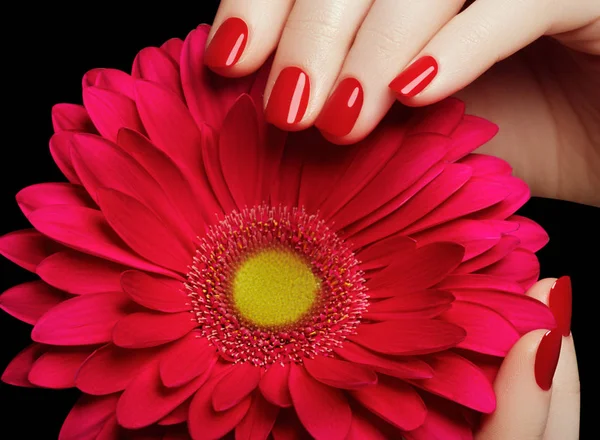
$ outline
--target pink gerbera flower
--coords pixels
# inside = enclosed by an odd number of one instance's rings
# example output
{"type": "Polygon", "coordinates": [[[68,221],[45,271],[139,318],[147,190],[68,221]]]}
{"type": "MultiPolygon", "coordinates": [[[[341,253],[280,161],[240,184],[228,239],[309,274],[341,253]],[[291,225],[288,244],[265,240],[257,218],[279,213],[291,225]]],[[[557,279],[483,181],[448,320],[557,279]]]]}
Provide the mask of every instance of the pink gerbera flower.
{"type": "Polygon", "coordinates": [[[501,360],[519,336],[535,328],[553,328],[554,319],[545,305],[521,294],[537,280],[539,268],[535,253],[548,239],[539,225],[513,214],[529,197],[528,189],[501,159],[470,153],[497,133],[494,124],[465,114],[462,102],[449,99],[407,120],[394,113],[366,140],[352,147],[332,147],[314,130],[287,134],[265,124],[260,104],[267,71],[238,80],[218,79],[202,66],[208,26],[200,26],[183,41],[175,39],[138,53],[131,75],[111,69],[92,70],[83,79],[83,106],[62,103],[53,109],[52,155],[69,182],[32,185],[19,193],[16,200],[34,228],[1,237],[0,253],[42,279],[17,286],[0,296],[0,308],[33,326],[33,344],[15,357],[1,379],[14,385],[56,388],[78,387],[84,394],[64,423],[59,439],[164,438],[216,439],[229,435],[239,439],[288,439],[309,436],[319,439],[469,439],[478,414],[494,411],[495,400],[491,382],[501,360]]]}

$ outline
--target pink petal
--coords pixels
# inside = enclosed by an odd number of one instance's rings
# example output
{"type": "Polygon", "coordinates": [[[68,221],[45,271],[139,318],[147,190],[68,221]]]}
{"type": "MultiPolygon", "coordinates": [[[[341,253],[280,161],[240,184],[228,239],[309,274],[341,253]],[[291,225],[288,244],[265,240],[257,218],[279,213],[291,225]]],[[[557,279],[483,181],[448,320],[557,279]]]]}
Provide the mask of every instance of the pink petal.
{"type": "Polygon", "coordinates": [[[0,295],[0,308],[12,316],[26,323],[34,325],[47,312],[51,309],[67,299],[66,295],[59,291],[38,280],[24,283],[10,288],[0,295]]]}
{"type": "Polygon", "coordinates": [[[427,399],[427,415],[423,424],[416,429],[403,434],[407,440],[473,440],[473,431],[465,419],[464,415],[460,413],[460,407],[453,405],[451,408],[449,404],[435,405],[429,402],[432,399],[427,399]]]}
{"type": "Polygon", "coordinates": [[[184,102],[173,92],[163,89],[159,85],[137,79],[135,88],[136,92],[136,104],[151,141],[178,164],[183,164],[198,173],[202,164],[200,144],[201,140],[199,131],[184,102]]]}
{"type": "Polygon", "coordinates": [[[430,290],[419,291],[385,300],[372,303],[363,315],[365,319],[380,321],[396,319],[421,318],[433,318],[449,308],[454,299],[453,295],[446,291],[430,289],[430,290]]]}
{"type": "Polygon", "coordinates": [[[167,426],[179,424],[187,421],[189,412],[189,408],[191,403],[192,398],[190,398],[176,408],[170,413],[159,421],[157,423],[162,426],[167,426]]]}
{"type": "Polygon", "coordinates": [[[98,87],[93,86],[83,89],[83,102],[95,126],[101,135],[111,141],[115,141],[119,130],[124,127],[133,129],[137,131],[144,132],[144,126],[141,121],[136,108],[135,102],[131,99],[121,94],[98,87]]]}
{"type": "Polygon", "coordinates": [[[494,391],[491,383],[478,367],[459,355],[451,352],[443,352],[428,356],[427,360],[434,370],[434,376],[429,379],[410,381],[415,385],[435,394],[483,413],[492,413],[496,407],[496,401],[494,391]]]}
{"type": "Polygon", "coordinates": [[[196,332],[192,332],[182,338],[173,345],[162,358],[159,365],[160,375],[163,384],[168,387],[177,387],[183,385],[212,368],[218,359],[218,355],[214,347],[209,344],[207,339],[199,336],[196,332]]]}
{"type": "Polygon", "coordinates": [[[454,274],[448,276],[435,287],[445,290],[453,291],[455,289],[489,290],[516,293],[524,293],[524,289],[516,283],[508,280],[493,276],[481,274],[465,274],[455,275],[454,274]]]}
{"type": "Polygon", "coordinates": [[[192,440],[190,436],[186,426],[177,426],[168,430],[159,440],[192,440]]]}
{"type": "Polygon", "coordinates": [[[261,369],[247,362],[235,366],[216,384],[212,396],[213,407],[217,412],[227,411],[240,403],[245,398],[251,394],[257,387],[261,377],[261,369]]]}
{"type": "Polygon", "coordinates": [[[440,281],[460,264],[464,254],[464,248],[458,244],[450,243],[436,243],[420,247],[411,252],[395,253],[393,262],[385,269],[373,275],[368,284],[371,297],[375,298],[388,297],[425,289],[434,285],[440,281]]]}
{"type": "Polygon", "coordinates": [[[548,243],[549,239],[548,235],[544,229],[540,225],[529,219],[521,216],[513,215],[508,220],[519,223],[519,229],[510,234],[520,239],[520,247],[535,253],[542,248],[548,243]]]}
{"type": "Polygon", "coordinates": [[[286,144],[279,164],[277,178],[273,181],[273,185],[270,189],[271,204],[275,206],[280,204],[290,206],[300,206],[299,198],[300,194],[302,172],[306,159],[306,155],[302,149],[306,143],[311,142],[313,137],[313,131],[306,131],[290,137],[286,144]]]}
{"type": "Polygon", "coordinates": [[[133,88],[134,80],[130,75],[120,70],[108,68],[97,68],[89,71],[85,74],[82,82],[82,86],[84,89],[92,86],[96,86],[103,89],[123,95],[133,100],[134,94],[133,88]]]}
{"type": "Polygon", "coordinates": [[[181,79],[187,105],[197,125],[205,123],[219,130],[226,114],[235,101],[241,94],[249,91],[251,83],[252,75],[235,79],[222,77],[210,71],[204,63],[204,54],[209,26],[201,25],[189,34],[184,43],[181,54],[181,79]]]}
{"type": "Polygon", "coordinates": [[[92,352],[91,348],[86,347],[78,348],[79,347],[65,350],[58,350],[46,352],[35,361],[28,377],[30,382],[41,387],[56,389],[69,388],[75,387],[75,378],[78,370],[82,364],[92,352]]]}
{"type": "Polygon", "coordinates": [[[386,440],[387,438],[384,433],[383,433],[368,420],[364,417],[360,416],[356,411],[353,411],[352,423],[346,440],[386,440]]]}
{"type": "Polygon", "coordinates": [[[44,352],[43,346],[33,343],[24,349],[12,359],[2,374],[1,379],[4,383],[16,386],[32,388],[36,386],[30,382],[28,378],[29,373],[34,363],[44,352]]]}
{"type": "Polygon", "coordinates": [[[288,407],[292,405],[291,397],[289,393],[288,378],[289,378],[290,364],[278,365],[280,364],[273,364],[263,375],[259,384],[259,388],[263,396],[271,403],[280,407],[288,407]]]}
{"type": "Polygon", "coordinates": [[[123,435],[123,430],[118,424],[116,417],[116,415],[111,415],[108,419],[104,424],[98,435],[95,438],[95,440],[113,440],[119,438],[123,435]]]}
{"type": "Polygon", "coordinates": [[[335,388],[348,389],[355,389],[367,386],[374,385],[377,381],[377,374],[370,367],[334,358],[322,356],[317,356],[312,359],[305,359],[304,366],[307,372],[315,379],[324,384],[335,388]]]}
{"type": "Polygon", "coordinates": [[[170,313],[181,312],[190,310],[190,300],[187,295],[184,284],[181,281],[170,278],[154,276],[149,275],[144,272],[131,270],[122,273],[120,280],[120,284],[125,292],[130,296],[133,301],[147,308],[162,312],[170,313]]]}
{"type": "Polygon", "coordinates": [[[172,272],[163,269],[135,255],[112,230],[101,213],[92,209],[74,206],[57,205],[38,209],[32,213],[29,220],[37,230],[55,240],[68,246],[86,253],[136,268],[152,272],[170,275],[172,272]]]}
{"type": "Polygon", "coordinates": [[[400,235],[396,235],[379,241],[363,249],[359,250],[356,254],[360,262],[361,269],[365,271],[375,269],[379,269],[387,266],[394,262],[396,255],[401,255],[406,252],[414,252],[415,246],[415,241],[410,238],[400,235]]]}
{"type": "Polygon", "coordinates": [[[40,208],[56,205],[72,205],[91,208],[96,208],[96,205],[86,192],[82,187],[66,183],[44,183],[32,185],[23,189],[16,195],[16,200],[25,216],[29,218],[32,212],[40,208]]]}
{"type": "Polygon", "coordinates": [[[166,226],[164,222],[147,207],[132,197],[114,190],[102,189],[98,193],[100,206],[108,222],[126,244],[143,257],[159,265],[177,272],[186,273],[195,251],[191,237],[187,242],[183,242],[166,226]]]}
{"type": "Polygon", "coordinates": [[[144,168],[158,184],[168,199],[181,215],[189,224],[196,233],[204,231],[206,222],[214,220],[214,214],[220,212],[220,208],[211,190],[206,176],[192,176],[188,179],[180,168],[162,151],[155,146],[146,138],[140,134],[130,130],[124,129],[119,132],[117,140],[118,145],[144,168]],[[200,203],[189,203],[194,199],[200,203]]]}
{"type": "Polygon", "coordinates": [[[133,64],[132,77],[138,78],[153,82],[175,93],[183,100],[183,92],[181,87],[179,71],[179,66],[168,53],[161,49],[154,47],[148,47],[141,50],[137,55],[133,64]]]}
{"type": "Polygon", "coordinates": [[[465,156],[490,140],[498,133],[498,126],[495,124],[482,118],[470,115],[464,115],[459,125],[454,129],[450,135],[452,139],[452,149],[443,160],[453,162],[465,156]]]}
{"type": "Polygon", "coordinates": [[[245,417],[235,428],[235,440],[267,440],[275,423],[280,410],[277,406],[271,404],[260,395],[260,393],[255,393],[252,398],[252,403],[245,417]]]}
{"type": "Polygon", "coordinates": [[[474,176],[491,176],[499,174],[508,175],[512,174],[512,168],[509,163],[497,157],[481,154],[470,154],[461,159],[459,163],[466,165],[472,168],[474,176]]]}
{"type": "Polygon", "coordinates": [[[490,308],[477,304],[460,301],[455,301],[452,305],[451,309],[443,313],[441,317],[449,322],[456,324],[466,331],[466,337],[456,346],[463,348],[486,354],[504,357],[520,336],[518,332],[512,324],[499,314],[490,308]]]}
{"type": "Polygon", "coordinates": [[[378,371],[390,376],[406,379],[422,379],[432,377],[433,371],[429,365],[423,361],[417,358],[403,357],[393,357],[376,354],[351,342],[346,341],[342,348],[335,349],[335,353],[347,360],[358,364],[367,365],[378,371]]]}
{"type": "Polygon", "coordinates": [[[55,132],[66,131],[64,130],[87,132],[94,133],[96,130],[85,108],[81,105],[65,103],[57,104],[52,107],[52,123],[55,132]]]}
{"type": "Polygon", "coordinates": [[[411,386],[399,380],[395,379],[382,377],[377,385],[356,390],[350,392],[352,396],[366,408],[384,420],[402,430],[411,430],[416,428],[422,424],[427,414],[427,409],[419,395],[411,386]]]}
{"type": "Polygon", "coordinates": [[[306,431],[302,425],[293,409],[280,410],[280,413],[274,426],[271,433],[274,440],[309,440],[313,438],[306,431]]]}
{"type": "Polygon", "coordinates": [[[465,117],[465,103],[459,99],[453,98],[447,98],[443,100],[425,108],[420,109],[419,119],[412,128],[410,132],[416,132],[437,133],[445,135],[451,135],[459,126],[465,117]]]}
{"type": "Polygon", "coordinates": [[[497,262],[505,257],[518,247],[519,243],[518,238],[508,235],[502,237],[498,243],[494,247],[482,254],[472,259],[461,264],[455,271],[456,274],[465,274],[478,271],[479,270],[489,266],[497,262]]]}
{"type": "Polygon", "coordinates": [[[294,407],[302,424],[311,435],[316,438],[337,439],[344,439],[350,428],[352,413],[346,397],[342,391],[323,384],[310,377],[301,365],[292,364],[289,379],[289,387],[294,407]]]}
{"type": "Polygon", "coordinates": [[[183,46],[183,41],[178,38],[171,38],[164,43],[160,48],[167,52],[175,62],[179,65],[182,50],[183,46]]]}
{"type": "Polygon", "coordinates": [[[141,312],[131,314],[119,320],[114,328],[112,338],[114,343],[119,346],[125,348],[143,348],[161,345],[175,340],[184,336],[198,326],[198,323],[190,312],[183,312],[170,314],[166,314],[155,312],[141,312]]]}
{"type": "Polygon", "coordinates": [[[498,262],[479,271],[482,274],[492,275],[501,278],[517,282],[526,290],[530,288],[539,278],[540,270],[539,262],[535,254],[529,251],[522,249],[517,249],[504,258],[498,262]]]}
{"type": "Polygon", "coordinates": [[[119,399],[117,407],[117,418],[120,425],[128,429],[139,429],[150,425],[163,418],[188,399],[206,381],[206,377],[201,376],[184,386],[177,388],[166,388],[161,383],[157,363],[152,363],[145,368],[127,387],[119,399]]]}
{"type": "Polygon", "coordinates": [[[63,424],[59,436],[59,440],[78,440],[91,438],[95,438],[102,430],[105,424],[114,413],[118,396],[114,395],[98,397],[83,395],[77,402],[68,415],[63,424]]]}
{"type": "Polygon", "coordinates": [[[451,242],[459,244],[465,248],[465,254],[462,260],[468,260],[482,254],[490,249],[500,241],[501,235],[491,226],[482,222],[464,219],[458,219],[434,228],[429,229],[412,236],[420,246],[436,242],[443,241],[451,242]]]}
{"type": "Polygon", "coordinates": [[[51,155],[55,163],[66,178],[73,184],[80,184],[81,182],[73,166],[70,154],[72,133],[68,131],[63,131],[53,135],[50,140],[49,146],[51,155]]]}
{"type": "Polygon", "coordinates": [[[26,229],[12,232],[0,237],[0,254],[9,260],[23,268],[32,272],[36,272],[37,267],[45,258],[62,249],[62,246],[54,242],[33,229],[26,229]]]}
{"type": "Polygon", "coordinates": [[[447,349],[455,346],[465,339],[466,333],[461,327],[444,321],[431,319],[407,319],[403,320],[390,321],[373,324],[362,324],[359,328],[357,334],[348,338],[368,349],[384,354],[401,355],[412,355],[430,353],[447,349]]]}
{"type": "Polygon", "coordinates": [[[249,395],[237,405],[226,411],[218,412],[213,409],[212,398],[216,386],[223,375],[229,370],[236,367],[230,363],[228,367],[218,364],[218,369],[213,374],[212,378],[205,384],[201,387],[192,400],[189,411],[188,428],[192,438],[213,439],[220,439],[236,427],[243,419],[247,413],[250,407],[252,399],[249,395]]]}
{"type": "Polygon", "coordinates": [[[120,280],[121,272],[126,271],[127,267],[112,262],[75,251],[68,250],[50,255],[38,265],[36,272],[42,280],[54,287],[75,295],[115,291],[121,290],[120,280]]]}
{"type": "Polygon", "coordinates": [[[112,329],[118,319],[127,314],[127,308],[131,301],[121,292],[103,293],[84,295],[67,300],[54,307],[40,318],[33,329],[31,336],[34,341],[46,344],[71,346],[80,345],[88,345],[104,343],[110,341],[112,329]]]}
{"type": "Polygon", "coordinates": [[[86,394],[97,395],[105,395],[124,390],[135,377],[153,360],[158,356],[160,350],[155,348],[149,349],[139,349],[134,352],[121,348],[109,343],[95,351],[82,365],[75,378],[75,385],[86,394]]]}
{"type": "Polygon", "coordinates": [[[530,196],[530,190],[528,185],[520,179],[513,176],[502,176],[496,175],[493,180],[501,185],[509,191],[509,195],[499,203],[473,215],[474,218],[484,218],[505,219],[511,216],[529,200],[530,196]]]}
{"type": "Polygon", "coordinates": [[[247,95],[242,95],[235,103],[225,118],[219,141],[219,156],[223,174],[228,187],[239,209],[260,203],[262,194],[261,179],[265,152],[263,146],[259,144],[256,110],[251,98],[247,95]]]}

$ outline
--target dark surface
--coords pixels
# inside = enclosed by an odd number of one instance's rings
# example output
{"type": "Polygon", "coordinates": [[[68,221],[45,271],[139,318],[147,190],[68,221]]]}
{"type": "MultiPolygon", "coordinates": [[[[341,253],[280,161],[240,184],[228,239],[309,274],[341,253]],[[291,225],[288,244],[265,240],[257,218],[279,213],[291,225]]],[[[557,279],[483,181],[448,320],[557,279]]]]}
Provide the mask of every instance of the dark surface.
{"type": "MultiPolygon", "coordinates": [[[[0,235],[18,229],[29,227],[14,201],[14,195],[25,186],[40,182],[64,180],[52,161],[47,146],[52,131],[50,113],[52,105],[59,102],[81,102],[81,78],[86,71],[95,67],[112,67],[129,71],[136,52],[146,46],[158,45],[172,37],[183,37],[200,22],[211,22],[217,2],[207,2],[209,7],[181,10],[163,5],[156,9],[122,10],[96,5],[102,11],[86,12],[53,6],[51,17],[42,13],[36,19],[29,16],[14,19],[12,25],[20,30],[4,42],[3,77],[3,96],[9,100],[3,102],[3,135],[0,174],[2,181],[0,199],[0,235]]],[[[599,209],[558,201],[533,199],[519,212],[541,224],[551,236],[550,244],[538,253],[542,267],[542,277],[572,276],[574,293],[573,332],[576,338],[583,391],[582,427],[592,423],[589,414],[593,405],[587,403],[586,397],[593,394],[597,380],[592,358],[597,348],[597,326],[593,326],[599,290],[594,278],[600,268],[598,253],[600,221],[599,209]]],[[[55,439],[66,415],[78,396],[78,392],[18,388],[0,384],[0,438],[55,439]]],[[[0,313],[1,348],[0,353],[0,372],[13,357],[29,343],[30,326],[22,323],[4,313],[0,313]]],[[[0,292],[35,276],[0,258],[0,292]]]]}

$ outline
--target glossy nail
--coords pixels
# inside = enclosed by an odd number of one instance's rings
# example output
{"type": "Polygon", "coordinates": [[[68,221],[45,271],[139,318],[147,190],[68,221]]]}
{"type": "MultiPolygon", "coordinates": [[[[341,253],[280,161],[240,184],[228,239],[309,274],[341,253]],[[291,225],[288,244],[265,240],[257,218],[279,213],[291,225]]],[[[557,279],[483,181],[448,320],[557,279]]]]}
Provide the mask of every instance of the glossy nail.
{"type": "Polygon", "coordinates": [[[204,63],[210,67],[217,68],[225,68],[233,66],[240,58],[245,48],[248,38],[248,28],[245,22],[241,18],[233,17],[224,21],[215,33],[204,54],[204,63]]]}
{"type": "Polygon", "coordinates": [[[548,301],[549,302],[549,306],[557,322],[558,330],[563,336],[567,336],[570,334],[570,330],[572,310],[572,289],[570,277],[564,276],[559,278],[551,288],[548,301]]]}
{"type": "Polygon", "coordinates": [[[542,390],[546,391],[551,388],[553,379],[555,373],[559,358],[562,341],[562,336],[559,330],[550,330],[542,338],[537,350],[534,369],[535,369],[535,376],[537,384],[542,390]]]}
{"type": "Polygon", "coordinates": [[[363,103],[363,90],[359,81],[354,78],[346,78],[340,82],[333,93],[329,98],[321,112],[315,124],[320,130],[329,134],[340,137],[344,136],[350,132],[354,126],[361,110],[363,103]]]}
{"type": "Polygon", "coordinates": [[[422,91],[435,77],[438,71],[438,65],[435,59],[430,56],[425,56],[418,59],[409,66],[394,79],[388,86],[402,97],[413,97],[422,91]]]}
{"type": "Polygon", "coordinates": [[[267,104],[265,116],[267,121],[283,129],[289,129],[302,120],[308,104],[310,92],[310,83],[308,75],[301,69],[297,67],[287,67],[280,72],[272,90],[267,104]]]}

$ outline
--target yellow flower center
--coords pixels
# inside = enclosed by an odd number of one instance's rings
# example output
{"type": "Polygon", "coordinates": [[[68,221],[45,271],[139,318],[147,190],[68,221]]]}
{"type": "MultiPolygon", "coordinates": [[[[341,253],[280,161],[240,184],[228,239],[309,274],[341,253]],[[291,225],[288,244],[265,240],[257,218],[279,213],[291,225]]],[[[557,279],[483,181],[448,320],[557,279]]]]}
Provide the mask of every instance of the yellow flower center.
{"type": "Polygon", "coordinates": [[[301,319],[313,306],[320,288],[320,280],[313,273],[309,265],[301,258],[293,252],[281,249],[267,249],[252,256],[242,263],[236,272],[233,282],[233,299],[236,307],[241,316],[255,325],[266,327],[276,327],[294,323],[301,319]]]}

